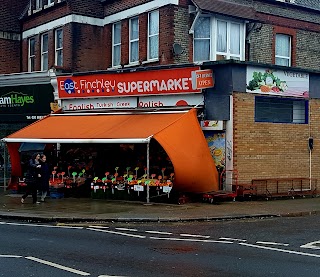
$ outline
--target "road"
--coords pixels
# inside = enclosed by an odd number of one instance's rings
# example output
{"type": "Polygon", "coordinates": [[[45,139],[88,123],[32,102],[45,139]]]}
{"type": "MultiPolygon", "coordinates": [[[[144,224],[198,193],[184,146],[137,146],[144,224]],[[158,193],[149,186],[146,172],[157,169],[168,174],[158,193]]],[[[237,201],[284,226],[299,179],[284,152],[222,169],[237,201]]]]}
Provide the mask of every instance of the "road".
{"type": "Polygon", "coordinates": [[[98,276],[102,277],[111,276],[257,276],[320,276],[320,215],[313,215],[304,217],[257,219],[226,221],[177,223],[119,224],[73,226],[63,225],[49,225],[2,221],[0,223],[0,276],[98,276]]]}

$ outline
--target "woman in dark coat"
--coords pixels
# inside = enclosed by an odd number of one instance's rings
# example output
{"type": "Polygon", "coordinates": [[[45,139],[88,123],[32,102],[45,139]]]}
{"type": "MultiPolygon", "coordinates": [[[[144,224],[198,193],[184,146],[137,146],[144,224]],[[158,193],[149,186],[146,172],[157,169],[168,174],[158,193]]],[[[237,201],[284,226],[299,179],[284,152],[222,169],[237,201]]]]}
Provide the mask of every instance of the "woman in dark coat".
{"type": "Polygon", "coordinates": [[[40,156],[41,171],[40,174],[41,175],[40,182],[41,200],[43,203],[45,200],[45,198],[49,190],[49,184],[50,174],[49,167],[46,161],[46,155],[42,154],[40,156]]]}
{"type": "Polygon", "coordinates": [[[21,203],[25,203],[24,202],[26,198],[29,194],[32,194],[33,203],[36,204],[41,203],[37,201],[37,192],[40,176],[40,172],[41,166],[39,161],[40,157],[40,153],[39,155],[38,153],[33,155],[31,159],[29,160],[28,165],[26,177],[26,181],[27,187],[25,194],[23,195],[21,199],[21,203]]]}

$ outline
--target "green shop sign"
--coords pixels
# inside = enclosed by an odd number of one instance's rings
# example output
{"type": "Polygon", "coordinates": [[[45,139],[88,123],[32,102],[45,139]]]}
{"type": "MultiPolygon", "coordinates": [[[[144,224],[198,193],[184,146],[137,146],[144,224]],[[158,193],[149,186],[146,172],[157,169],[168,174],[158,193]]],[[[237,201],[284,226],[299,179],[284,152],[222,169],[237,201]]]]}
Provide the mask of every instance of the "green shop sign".
{"type": "Polygon", "coordinates": [[[51,112],[50,103],[54,102],[53,91],[53,87],[49,84],[45,84],[41,85],[12,86],[8,87],[0,87],[0,122],[21,121],[33,121],[41,118],[51,112]]]}

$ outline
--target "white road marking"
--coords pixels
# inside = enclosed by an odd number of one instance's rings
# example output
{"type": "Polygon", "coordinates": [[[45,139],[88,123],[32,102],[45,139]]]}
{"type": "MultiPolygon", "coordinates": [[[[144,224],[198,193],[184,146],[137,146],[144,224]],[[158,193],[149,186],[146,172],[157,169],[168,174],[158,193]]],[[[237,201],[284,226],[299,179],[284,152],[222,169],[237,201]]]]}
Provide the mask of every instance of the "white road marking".
{"type": "Polygon", "coordinates": [[[137,232],[138,230],[137,229],[123,228],[114,228],[117,230],[124,231],[128,231],[137,232]]]}
{"type": "Polygon", "coordinates": [[[298,255],[307,256],[313,257],[320,258],[320,255],[313,254],[309,253],[294,251],[290,250],[286,250],[277,248],[262,246],[250,244],[244,243],[239,243],[239,245],[241,245],[251,247],[274,251],[287,253],[290,254],[294,254],[298,255]]]}
{"type": "Polygon", "coordinates": [[[231,238],[223,237],[218,238],[222,240],[235,241],[246,242],[246,240],[242,239],[231,238]]]}
{"type": "Polygon", "coordinates": [[[166,238],[154,237],[150,237],[150,239],[158,240],[162,240],[177,241],[183,241],[196,242],[200,242],[215,243],[232,244],[234,243],[230,241],[222,241],[208,240],[192,239],[173,238],[166,238]]]}
{"type": "Polygon", "coordinates": [[[0,258],[22,258],[22,256],[12,255],[0,255],[0,258]]]}
{"type": "Polygon", "coordinates": [[[313,249],[320,250],[320,241],[313,241],[315,242],[311,242],[304,245],[301,245],[300,248],[304,248],[313,249]]]}
{"type": "Polygon", "coordinates": [[[36,224],[20,223],[3,222],[1,224],[11,225],[18,226],[22,226],[39,227],[54,228],[58,228],[75,229],[83,229],[83,227],[67,226],[62,226],[56,225],[58,226],[52,225],[36,224]]]}
{"type": "Polygon", "coordinates": [[[202,238],[207,239],[211,237],[209,236],[196,235],[188,234],[180,234],[181,237],[187,237],[198,238],[202,238]]]}
{"type": "Polygon", "coordinates": [[[34,261],[40,263],[57,268],[63,270],[80,275],[84,276],[88,276],[91,274],[86,272],[85,272],[71,268],[67,267],[54,263],[37,258],[30,256],[24,258],[34,261]]]}
{"type": "Polygon", "coordinates": [[[113,231],[104,230],[93,228],[87,228],[87,230],[90,230],[95,231],[108,233],[113,234],[125,236],[139,238],[146,238],[146,236],[136,235],[119,232],[113,231]]]}
{"type": "Polygon", "coordinates": [[[205,238],[210,238],[210,236],[199,235],[187,234],[180,234],[180,236],[188,237],[192,237],[205,238]]]}
{"type": "Polygon", "coordinates": [[[289,246],[289,244],[283,243],[270,242],[260,241],[255,242],[258,244],[273,245],[285,246],[289,246]]]}
{"type": "Polygon", "coordinates": [[[147,233],[156,234],[171,235],[173,234],[169,232],[152,231],[144,231],[147,233]]]}
{"type": "Polygon", "coordinates": [[[105,229],[109,229],[109,227],[105,226],[92,225],[88,227],[91,228],[96,228],[105,229]]]}
{"type": "Polygon", "coordinates": [[[125,276],[121,276],[109,275],[100,275],[97,277],[123,277],[125,276]]]}

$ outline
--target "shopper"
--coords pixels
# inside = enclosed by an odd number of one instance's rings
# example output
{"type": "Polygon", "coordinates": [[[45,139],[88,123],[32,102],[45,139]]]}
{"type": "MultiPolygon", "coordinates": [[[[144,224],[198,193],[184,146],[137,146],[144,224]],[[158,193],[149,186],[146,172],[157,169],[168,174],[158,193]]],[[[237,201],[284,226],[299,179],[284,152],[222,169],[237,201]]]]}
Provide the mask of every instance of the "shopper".
{"type": "Polygon", "coordinates": [[[41,168],[40,175],[41,173],[40,182],[41,200],[41,202],[44,202],[46,197],[49,190],[49,184],[50,174],[49,167],[46,161],[46,155],[42,154],[40,156],[40,162],[41,168]]]}
{"type": "Polygon", "coordinates": [[[33,203],[37,204],[41,203],[37,201],[37,192],[40,176],[40,172],[41,166],[39,161],[40,157],[40,153],[39,155],[38,153],[33,155],[31,159],[29,160],[28,165],[26,177],[27,188],[25,193],[22,197],[21,199],[21,203],[25,203],[24,202],[26,198],[30,193],[32,195],[33,203]]]}

